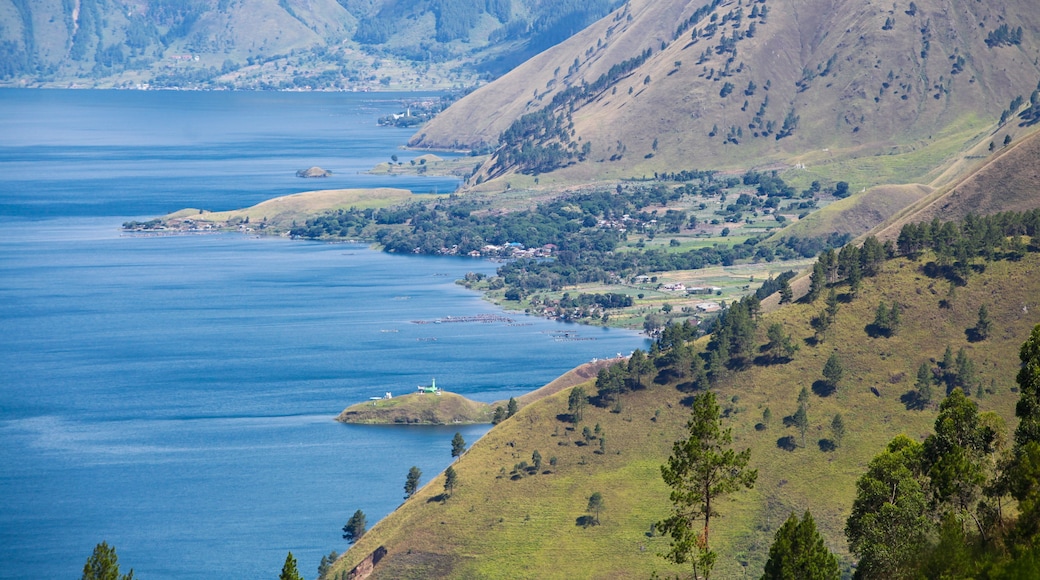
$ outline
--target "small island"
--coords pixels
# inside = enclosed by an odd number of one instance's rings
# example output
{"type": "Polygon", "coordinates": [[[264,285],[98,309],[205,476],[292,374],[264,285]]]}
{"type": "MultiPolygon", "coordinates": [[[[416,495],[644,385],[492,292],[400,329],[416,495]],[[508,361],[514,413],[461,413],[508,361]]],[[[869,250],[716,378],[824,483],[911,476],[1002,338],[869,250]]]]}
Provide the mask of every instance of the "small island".
{"type": "MultiPolygon", "coordinates": [[[[434,383],[429,386],[419,386],[416,392],[398,396],[387,395],[349,406],[337,416],[336,421],[351,424],[443,425],[456,424],[491,424],[497,407],[507,408],[508,402],[481,403],[439,388],[434,383]]],[[[584,364],[567,372],[541,388],[516,398],[517,409],[571,387],[593,381],[600,371],[619,359],[603,359],[584,364]]]]}
{"type": "Polygon", "coordinates": [[[301,169],[296,172],[296,176],[302,178],[325,178],[332,175],[332,171],[323,169],[322,167],[314,166],[307,169],[301,169]]]}

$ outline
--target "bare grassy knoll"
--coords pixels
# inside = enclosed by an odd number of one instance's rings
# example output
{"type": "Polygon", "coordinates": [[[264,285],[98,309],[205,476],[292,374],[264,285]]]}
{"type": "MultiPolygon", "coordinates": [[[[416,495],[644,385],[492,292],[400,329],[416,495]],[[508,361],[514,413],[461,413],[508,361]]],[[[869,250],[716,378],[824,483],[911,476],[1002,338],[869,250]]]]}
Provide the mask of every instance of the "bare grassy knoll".
{"type": "MultiPolygon", "coordinates": [[[[474,401],[453,393],[442,391],[440,395],[414,393],[387,399],[372,400],[352,405],[340,413],[336,420],[346,423],[367,424],[458,424],[491,423],[495,408],[499,406],[506,407],[508,401],[500,401],[491,404],[474,401]]],[[[595,378],[599,370],[617,361],[605,359],[584,364],[569,371],[540,388],[517,398],[517,403],[520,408],[564,390],[595,378]]]]}
{"type": "Polygon", "coordinates": [[[413,393],[392,398],[367,401],[350,406],[338,415],[337,420],[345,423],[366,424],[418,424],[433,425],[491,423],[492,406],[486,403],[480,403],[450,392],[442,391],[438,394],[426,393],[413,393]]]}
{"type": "Polygon", "coordinates": [[[181,210],[163,217],[163,221],[171,227],[178,227],[190,222],[200,226],[224,227],[251,223],[253,228],[269,228],[276,231],[289,229],[295,222],[303,223],[307,219],[340,209],[358,208],[362,209],[386,207],[414,200],[425,200],[435,197],[430,195],[417,195],[408,190],[391,188],[345,189],[311,191],[275,198],[244,209],[214,212],[192,208],[181,210]]]}
{"type": "MultiPolygon", "coordinates": [[[[760,470],[756,487],[721,503],[712,546],[720,552],[715,577],[759,576],[775,531],[790,513],[811,510],[828,546],[851,564],[842,529],[851,508],[855,483],[869,460],[900,432],[919,440],[930,432],[944,391],[939,386],[932,404],[921,410],[909,410],[906,401],[922,362],[935,367],[949,345],[955,354],[961,348],[976,366],[978,387],[971,394],[983,410],[997,411],[1012,430],[1018,348],[1038,319],[1040,304],[1040,253],[1029,253],[1020,261],[985,262],[963,287],[924,274],[928,255],[916,261],[897,259],[885,262],[879,276],[866,279],[852,301],[841,303],[835,321],[820,343],[813,342],[809,319],[823,309],[823,303],[785,305],[759,320],[757,344],[765,343],[765,328],[777,321],[801,346],[786,364],[755,365],[725,377],[715,390],[734,432],[735,448],[751,447],[751,467],[760,470]],[[903,320],[892,337],[871,336],[868,329],[880,301],[900,303],[903,320]],[[846,370],[837,392],[829,393],[820,384],[824,362],[835,352],[846,370]],[[798,394],[804,387],[812,392],[808,404],[809,427],[804,438],[784,420],[796,411],[798,394]],[[981,304],[987,307],[994,324],[988,339],[972,343],[967,340],[981,304]],[[842,413],[848,432],[834,450],[821,440],[835,440],[828,427],[835,413],[842,413]]],[[[668,539],[653,536],[650,525],[667,516],[670,506],[659,468],[684,430],[691,394],[675,387],[687,379],[662,377],[660,383],[645,377],[646,388],[622,395],[620,411],[590,406],[578,426],[569,422],[567,390],[528,406],[484,435],[454,466],[460,482],[450,497],[445,496],[441,475],[373,528],[337,563],[333,574],[348,570],[381,545],[389,551],[371,578],[439,577],[462,578],[487,577],[535,578],[554,577],[636,578],[680,572],[655,554],[666,549],[668,539]],[[598,490],[606,501],[598,525],[586,525],[588,497],[598,490]],[[531,470],[535,450],[541,457],[540,468],[531,470]]],[[[594,395],[593,380],[583,386],[594,395]]]]}

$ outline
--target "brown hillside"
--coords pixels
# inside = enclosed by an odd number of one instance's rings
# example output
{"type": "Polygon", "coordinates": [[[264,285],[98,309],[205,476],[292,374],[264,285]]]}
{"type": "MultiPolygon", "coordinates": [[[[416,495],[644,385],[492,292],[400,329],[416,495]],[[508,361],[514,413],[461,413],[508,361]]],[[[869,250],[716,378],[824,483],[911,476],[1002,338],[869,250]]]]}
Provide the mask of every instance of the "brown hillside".
{"type": "Polygon", "coordinates": [[[684,0],[633,0],[611,15],[457,103],[413,137],[412,146],[447,147],[497,143],[500,133],[522,114],[543,109],[561,89],[593,83],[612,66],[652,48],[652,57],[595,95],[586,95],[557,111],[573,129],[573,147],[593,144],[587,160],[559,172],[569,178],[640,176],[682,168],[747,166],[812,154],[831,164],[842,158],[906,154],[951,146],[939,143],[952,126],[965,134],[961,144],[976,136],[979,128],[995,120],[1015,95],[1029,95],[1040,77],[1036,55],[1040,15],[1032,1],[948,3],[931,0],[916,2],[916,11],[879,0],[770,0],[764,3],[723,2],[676,37],[679,25],[704,3],[684,0]],[[985,39],[1002,24],[1024,30],[1020,45],[988,46],[985,39]],[[778,140],[787,119],[798,121],[788,135],[778,140]],[[767,7],[767,17],[750,18],[751,10],[767,7]],[[709,35],[713,20],[724,24],[709,35]]]}
{"type": "Polygon", "coordinates": [[[992,161],[952,187],[940,191],[918,204],[907,209],[878,233],[879,238],[890,239],[897,237],[900,229],[905,223],[929,221],[935,218],[942,220],[954,220],[962,218],[969,213],[983,215],[1006,211],[1022,211],[1040,206],[1040,131],[1035,131],[1020,142],[1010,146],[992,161]]]}

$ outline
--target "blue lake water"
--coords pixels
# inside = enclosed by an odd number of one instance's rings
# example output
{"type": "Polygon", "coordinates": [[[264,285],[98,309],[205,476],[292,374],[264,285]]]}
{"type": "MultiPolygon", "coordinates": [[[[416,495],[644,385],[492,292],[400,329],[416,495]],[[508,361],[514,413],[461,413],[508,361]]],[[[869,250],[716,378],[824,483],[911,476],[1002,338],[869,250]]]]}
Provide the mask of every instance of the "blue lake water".
{"type": "Polygon", "coordinates": [[[233,235],[146,237],[121,235],[119,224],[191,206],[221,211],[316,187],[402,186],[417,191],[452,191],[454,180],[362,175],[364,170],[396,153],[405,163],[416,154],[398,149],[411,132],[375,126],[376,117],[399,110],[401,95],[0,90],[0,561],[0,578],[77,577],[94,545],[104,539],[116,547],[123,567],[144,578],[276,577],[289,549],[297,556],[302,574],[312,579],[322,554],[347,549],[339,530],[357,508],[365,512],[371,525],[400,504],[407,468],[418,465],[427,480],[448,465],[454,431],[473,443],[487,427],[371,427],[342,425],[332,420],[345,406],[388,391],[402,394],[436,377],[438,385],[481,401],[502,400],[534,389],[580,363],[647,346],[637,333],[572,326],[500,311],[453,282],[469,271],[492,273],[496,264],[480,260],[385,255],[360,245],[314,243],[233,235]],[[416,324],[411,321],[481,314],[509,315],[515,322],[416,324]],[[317,182],[294,177],[295,170],[314,165],[332,169],[333,177],[317,182]],[[591,340],[559,341],[553,337],[564,330],[591,340]]]}

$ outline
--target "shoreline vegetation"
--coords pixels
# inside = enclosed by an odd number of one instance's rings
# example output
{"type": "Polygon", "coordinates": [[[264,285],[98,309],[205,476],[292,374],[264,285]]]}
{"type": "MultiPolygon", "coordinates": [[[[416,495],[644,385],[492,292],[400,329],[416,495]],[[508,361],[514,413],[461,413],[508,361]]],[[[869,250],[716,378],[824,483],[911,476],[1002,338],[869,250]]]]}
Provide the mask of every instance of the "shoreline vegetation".
{"type": "MultiPolygon", "coordinates": [[[[441,390],[438,394],[415,392],[403,395],[361,402],[347,407],[336,417],[337,421],[349,424],[380,425],[442,425],[493,424],[496,408],[506,409],[509,401],[500,401],[489,403],[474,401],[457,394],[441,390]]],[[[572,387],[594,382],[600,370],[616,363],[619,358],[597,360],[580,365],[541,387],[515,399],[518,409],[572,387]]]]}

